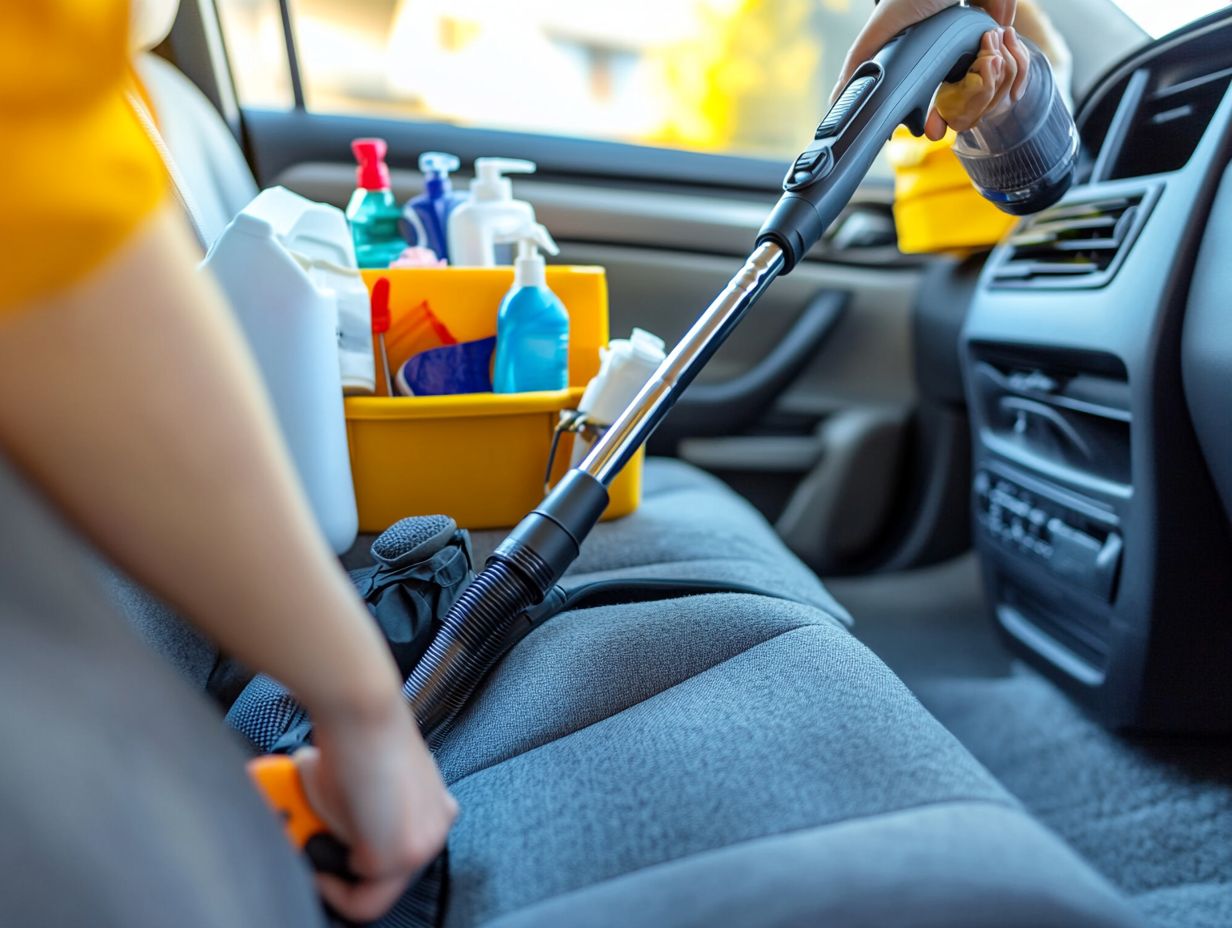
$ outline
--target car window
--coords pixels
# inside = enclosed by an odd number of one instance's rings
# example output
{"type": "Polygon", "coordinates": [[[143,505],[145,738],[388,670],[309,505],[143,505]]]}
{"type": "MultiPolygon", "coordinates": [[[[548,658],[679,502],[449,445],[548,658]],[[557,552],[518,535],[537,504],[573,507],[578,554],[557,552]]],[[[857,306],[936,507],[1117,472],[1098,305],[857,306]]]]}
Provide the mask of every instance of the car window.
{"type": "MultiPolygon", "coordinates": [[[[305,104],[310,111],[398,117],[557,136],[587,137],[688,150],[784,159],[791,156],[823,108],[848,46],[869,14],[868,0],[625,0],[620,5],[587,0],[289,0],[290,22],[305,104]]],[[[278,0],[217,0],[240,99],[244,105],[286,107],[294,97],[278,0]]]]}
{"type": "Polygon", "coordinates": [[[1158,0],[1115,0],[1116,4],[1148,33],[1153,36],[1160,36],[1172,31],[1194,20],[1229,6],[1228,0],[1169,0],[1165,3],[1158,0]]]}

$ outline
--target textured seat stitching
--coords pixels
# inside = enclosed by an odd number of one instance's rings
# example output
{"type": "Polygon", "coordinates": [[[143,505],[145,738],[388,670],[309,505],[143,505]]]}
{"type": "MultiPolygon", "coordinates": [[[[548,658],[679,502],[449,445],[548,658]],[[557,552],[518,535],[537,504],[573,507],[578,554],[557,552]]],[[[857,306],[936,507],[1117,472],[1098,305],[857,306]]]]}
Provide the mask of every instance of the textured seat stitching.
{"type": "MultiPolygon", "coordinates": [[[[746,568],[751,564],[761,567],[779,566],[783,562],[781,557],[762,560],[751,557],[702,557],[671,559],[662,559],[658,558],[640,563],[579,570],[576,574],[566,574],[567,578],[607,575],[632,570],[689,565],[699,566],[733,564],[746,568]]],[[[828,607],[810,602],[806,605],[828,612],[828,607]]],[[[815,581],[823,597],[828,595],[819,581],[815,581]]],[[[813,590],[802,595],[815,595],[813,590]]],[[[583,561],[582,567],[587,567],[583,561]]]]}
{"type": "MultiPolygon", "coordinates": [[[[759,592],[715,589],[713,590],[700,590],[685,595],[672,597],[668,600],[652,600],[612,603],[608,603],[592,606],[581,606],[573,608],[559,614],[560,616],[600,609],[618,608],[646,605],[657,605],[663,602],[678,602],[684,599],[718,597],[741,598],[753,600],[767,600],[773,603],[787,604],[817,612],[838,630],[850,632],[850,625],[837,617],[827,609],[812,602],[770,592],[759,592]]],[[[809,625],[805,624],[786,630],[790,631],[809,625]]],[[[696,582],[694,577],[685,582],[696,582]]]]}
{"type": "Polygon", "coordinates": [[[659,868],[749,845],[859,823],[867,823],[880,819],[951,806],[965,807],[982,805],[1012,812],[1031,822],[1036,822],[1008,797],[1005,801],[983,797],[954,797],[839,819],[829,822],[788,829],[737,841],[717,847],[705,849],[649,864],[560,893],[548,896],[517,908],[498,913],[488,923],[514,915],[519,912],[574,895],[589,892],[601,886],[655,870],[659,868]]]}
{"type": "MultiPolygon", "coordinates": [[[[768,638],[750,645],[746,648],[692,674],[669,687],[651,694],[617,711],[571,731],[565,732],[539,744],[535,744],[469,772],[449,784],[451,789],[455,788],[473,777],[502,764],[530,754],[557,742],[574,736],[586,731],[590,728],[623,714],[695,680],[703,675],[719,668],[733,660],[742,657],[779,639],[802,631],[813,630],[824,627],[811,623],[794,626],[780,631],[768,638]]],[[[837,630],[846,631],[840,625],[837,630]]]]}

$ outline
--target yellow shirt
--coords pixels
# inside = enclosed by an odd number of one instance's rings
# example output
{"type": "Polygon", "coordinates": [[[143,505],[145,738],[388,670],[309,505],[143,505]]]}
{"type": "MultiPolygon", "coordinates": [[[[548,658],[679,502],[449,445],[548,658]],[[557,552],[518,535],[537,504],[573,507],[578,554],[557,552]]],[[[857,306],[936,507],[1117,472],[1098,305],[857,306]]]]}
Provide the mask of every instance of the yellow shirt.
{"type": "Polygon", "coordinates": [[[23,0],[6,4],[0,38],[0,313],[75,283],[95,269],[128,238],[164,198],[166,182],[162,164],[124,97],[130,83],[128,57],[129,6],[125,0],[23,0]]]}

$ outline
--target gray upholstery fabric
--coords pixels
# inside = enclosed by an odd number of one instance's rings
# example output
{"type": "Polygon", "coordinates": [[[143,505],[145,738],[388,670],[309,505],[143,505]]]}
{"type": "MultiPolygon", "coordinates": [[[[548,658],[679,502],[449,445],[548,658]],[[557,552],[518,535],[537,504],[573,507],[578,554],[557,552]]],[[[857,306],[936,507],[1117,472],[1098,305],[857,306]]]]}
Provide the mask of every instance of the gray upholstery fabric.
{"type": "Polygon", "coordinates": [[[214,645],[184,621],[171,609],[139,585],[113,569],[100,565],[101,581],[114,597],[115,606],[128,621],[130,626],[145,643],[159,653],[196,688],[206,690],[217,661],[218,653],[214,645]]]}
{"type": "Polygon", "coordinates": [[[1126,912],[1101,881],[1039,825],[1013,809],[981,802],[955,802],[928,806],[767,837],[651,867],[548,900],[491,922],[492,928],[535,928],[563,924],[576,928],[620,928],[631,925],[671,925],[680,928],[712,928],[716,926],[885,928],[890,925],[928,928],[1037,928],[1073,925],[1125,926],[1126,912]]]}
{"type": "MultiPolygon", "coordinates": [[[[664,577],[678,579],[736,580],[814,605],[844,619],[847,611],[827,592],[814,573],[789,551],[763,517],[747,502],[714,477],[679,461],[651,458],[646,464],[643,506],[627,518],[600,524],[586,541],[580,557],[569,573],[570,585],[598,579],[638,577],[664,577]]],[[[474,534],[476,557],[481,561],[505,537],[505,532],[478,532],[474,534]]]]}
{"type": "MultiPolygon", "coordinates": [[[[574,612],[559,617],[520,644],[442,746],[439,760],[463,811],[451,839],[451,900],[447,924],[459,928],[508,917],[508,924],[624,924],[645,898],[652,916],[635,922],[670,926],[700,924],[709,908],[694,909],[696,883],[731,883],[723,872],[743,871],[748,881],[728,886],[730,902],[748,914],[765,905],[777,924],[808,924],[816,912],[843,916],[830,924],[979,924],[958,913],[988,911],[994,899],[1022,908],[1024,925],[1130,925],[1137,919],[1113,891],[1050,835],[1032,824],[1003,790],[864,647],[819,611],[754,597],[723,596],[574,612]],[[816,833],[815,878],[807,866],[780,872],[782,859],[793,856],[793,835],[816,833]],[[888,813],[935,808],[935,816],[885,820],[888,813]],[[994,849],[1003,859],[983,872],[971,866],[994,849]],[[919,875],[915,864],[922,854],[934,859],[919,875]],[[945,873],[945,894],[929,889],[945,873]],[[836,885],[818,878],[843,872],[836,885]]],[[[754,916],[721,924],[764,924],[754,916]]]]}
{"type": "Polygon", "coordinates": [[[0,675],[0,916],[0,925],[69,928],[198,928],[235,928],[241,924],[306,928],[321,922],[308,875],[244,776],[242,752],[203,699],[140,642],[110,609],[92,557],[43,509],[0,459],[0,675]]]}

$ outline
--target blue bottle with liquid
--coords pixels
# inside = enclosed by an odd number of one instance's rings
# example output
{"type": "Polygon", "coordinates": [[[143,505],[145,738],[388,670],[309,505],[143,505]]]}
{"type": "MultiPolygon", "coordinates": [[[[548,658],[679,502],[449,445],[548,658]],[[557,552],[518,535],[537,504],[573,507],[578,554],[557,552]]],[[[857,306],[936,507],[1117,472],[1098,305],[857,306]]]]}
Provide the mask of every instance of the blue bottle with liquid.
{"type": "Polygon", "coordinates": [[[404,239],[430,249],[440,258],[450,260],[447,230],[450,215],[456,207],[467,200],[466,194],[453,191],[450,174],[460,166],[459,158],[451,154],[439,152],[425,152],[419,158],[419,168],[425,179],[424,193],[411,199],[404,208],[401,228],[404,239]]]}
{"type": "Polygon", "coordinates": [[[540,248],[554,255],[560,251],[542,224],[529,223],[516,232],[498,237],[500,241],[517,243],[514,284],[504,299],[499,310],[493,380],[495,393],[513,393],[564,390],[568,385],[569,316],[562,302],[546,285],[546,267],[540,248]]]}

